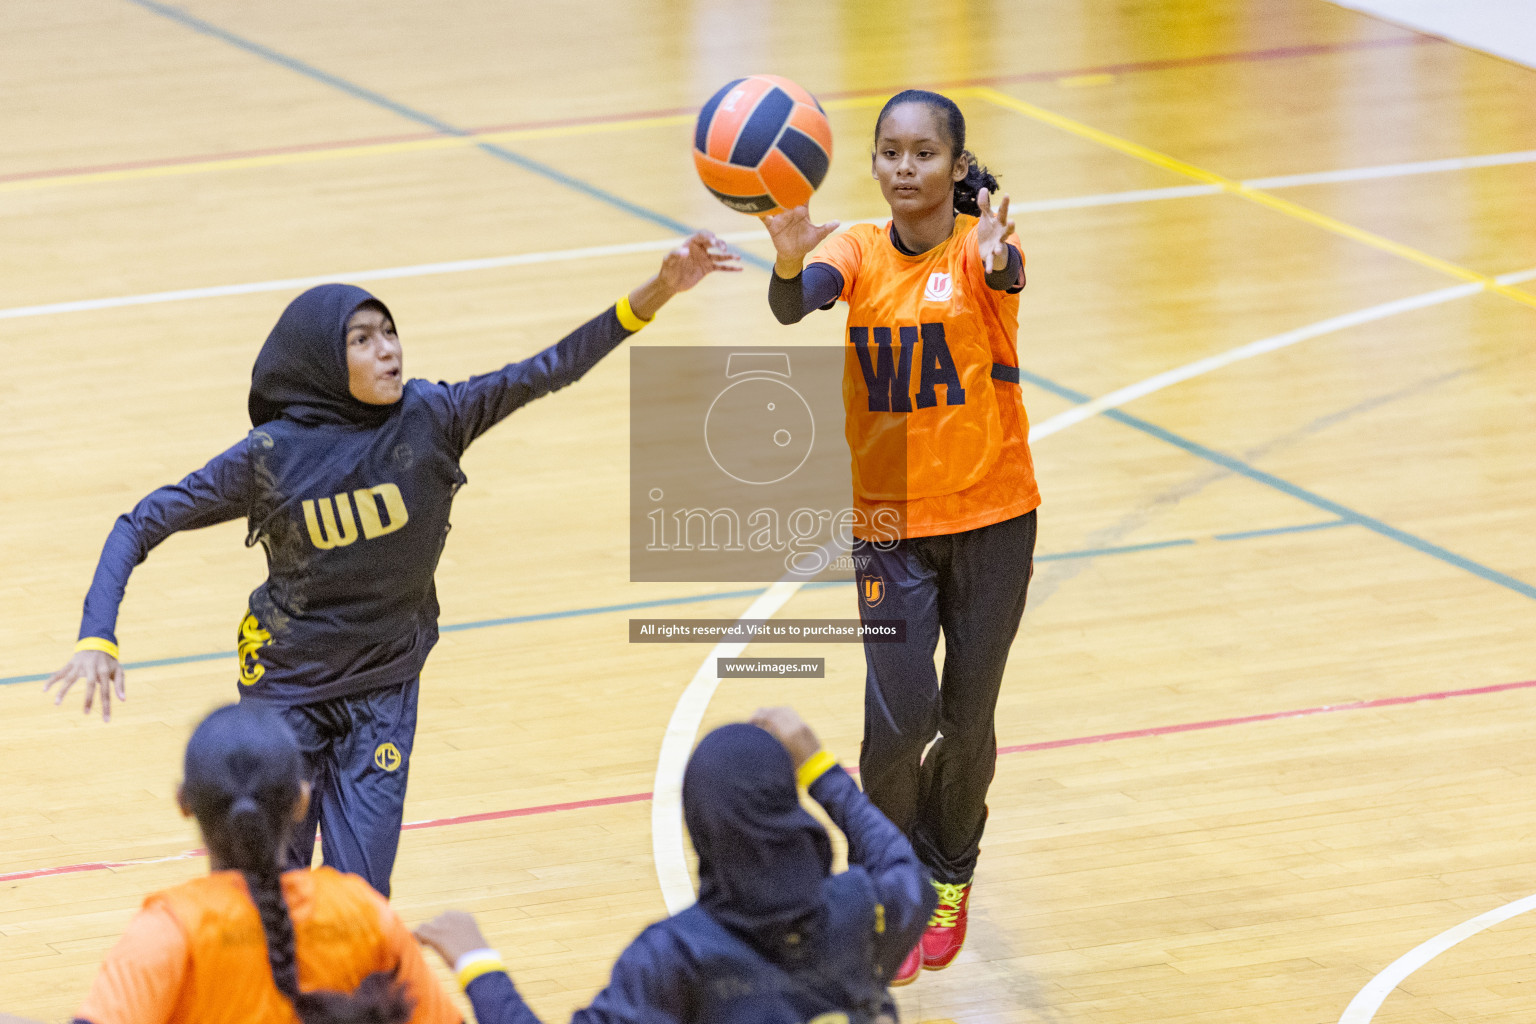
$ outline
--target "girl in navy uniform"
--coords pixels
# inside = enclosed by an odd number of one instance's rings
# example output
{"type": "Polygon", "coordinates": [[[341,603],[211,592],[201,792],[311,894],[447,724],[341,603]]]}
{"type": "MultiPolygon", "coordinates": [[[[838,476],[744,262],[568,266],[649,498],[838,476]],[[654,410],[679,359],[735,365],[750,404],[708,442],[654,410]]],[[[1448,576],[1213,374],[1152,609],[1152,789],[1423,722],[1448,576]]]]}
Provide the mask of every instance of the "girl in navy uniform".
{"type": "Polygon", "coordinates": [[[660,272],[549,349],[489,374],[451,385],[405,378],[393,317],[381,301],[354,285],[330,284],[307,290],[287,306],[256,359],[248,404],[253,429],[245,439],[175,485],[159,488],[118,519],[104,546],[87,599],[75,654],[47,683],[60,701],[78,679],[86,679],[84,710],[99,699],[104,720],[109,717],[111,696],[126,699],[114,625],[130,572],[168,535],[244,517],[248,522],[247,545],[263,544],[269,576],[253,593],[238,631],[239,697],[276,708],[299,739],[316,799],[288,849],[289,864],[309,865],[319,823],[326,865],[361,875],[386,897],[397,847],[416,719],[419,674],[439,634],[434,574],[448,531],[452,497],[466,479],[458,462],[472,440],[527,402],[572,383],[653,317],[664,303],[714,270],[739,270],[739,263],[713,235],[701,231],[664,258],[660,272]]]}
{"type": "MultiPolygon", "coordinates": [[[[693,753],[683,779],[684,816],[699,860],[699,903],[645,929],[616,961],[608,986],[573,1017],[573,1024],[833,1024],[895,1024],[896,1010],[887,985],[920,934],[937,899],[909,842],[869,801],[791,708],[761,710],[750,724],[729,724],[709,734],[693,753]],[[847,837],[849,870],[833,876],[831,846],[825,829],[798,804],[797,780],[847,837]]],[[[443,955],[465,988],[480,1024],[539,1024],[469,915],[450,911],[417,929],[417,937],[443,955]]]]}

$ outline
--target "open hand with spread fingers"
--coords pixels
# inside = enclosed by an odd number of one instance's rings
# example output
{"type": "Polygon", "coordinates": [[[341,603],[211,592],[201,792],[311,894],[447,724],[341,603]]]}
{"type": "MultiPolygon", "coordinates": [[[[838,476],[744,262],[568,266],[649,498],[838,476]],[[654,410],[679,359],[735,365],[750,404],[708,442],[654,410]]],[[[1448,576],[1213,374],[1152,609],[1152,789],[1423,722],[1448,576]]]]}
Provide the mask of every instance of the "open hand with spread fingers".
{"type": "Polygon", "coordinates": [[[798,206],[782,213],[761,218],[772,239],[777,255],[775,271],[781,278],[790,279],[799,274],[805,257],[840,226],[836,219],[817,226],[810,219],[807,206],[798,206]]]}
{"type": "Polygon", "coordinates": [[[44,685],[44,692],[59,686],[53,703],[60,705],[73,685],[82,678],[86,680],[83,711],[89,715],[99,694],[101,714],[104,722],[110,721],[111,701],[114,695],[121,701],[126,701],[125,672],[120,662],[109,654],[95,650],[84,650],[75,652],[65,666],[51,675],[44,685]]]}
{"type": "Polygon", "coordinates": [[[1002,192],[1000,204],[995,212],[992,208],[989,189],[981,188],[977,194],[977,203],[980,211],[976,230],[977,252],[987,272],[996,272],[1004,269],[1008,262],[1007,239],[1016,232],[1016,224],[1009,219],[1010,196],[1002,192]]]}
{"type": "Polygon", "coordinates": [[[629,294],[631,310],[642,320],[649,321],[666,302],[676,295],[692,288],[712,272],[739,272],[742,268],[739,256],[731,251],[726,243],[710,232],[702,230],[692,235],[677,247],[667,252],[657,273],[629,294]]]}

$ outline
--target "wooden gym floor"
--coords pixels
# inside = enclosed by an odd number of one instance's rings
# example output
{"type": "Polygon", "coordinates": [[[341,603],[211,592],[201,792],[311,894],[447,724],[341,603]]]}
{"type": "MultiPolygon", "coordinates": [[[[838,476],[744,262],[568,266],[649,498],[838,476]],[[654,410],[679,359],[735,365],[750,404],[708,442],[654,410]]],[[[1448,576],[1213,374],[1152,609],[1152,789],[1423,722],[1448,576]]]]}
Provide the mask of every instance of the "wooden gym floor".
{"type": "MultiPolygon", "coordinates": [[[[905,85],[947,87],[969,114],[973,146],[1014,196],[1030,266],[1019,335],[1042,490],[1040,564],[998,712],[1000,757],[966,953],[898,996],[909,1021],[1198,1022],[1528,1021],[1535,996],[1533,872],[1536,560],[1530,439],[1535,433],[1536,249],[1536,72],[1312,0],[984,3],[501,4],[480,0],[418,5],[65,0],[7,7],[0,79],[7,143],[0,155],[0,459],[0,700],[4,827],[0,834],[0,1010],[66,1020],[142,896],[205,870],[170,802],[189,725],[235,695],[232,632],[264,566],[236,523],[170,540],[135,574],[119,625],[131,696],[109,725],[44,700],[39,681],[68,656],[84,591],[113,516],[242,437],[250,360],[299,279],[405,268],[370,285],[397,313],[411,374],[452,380],[537,351],[649,273],[683,224],[730,232],[754,258],[771,253],[758,226],[716,204],[692,178],[688,112],[731,76],[765,70],[795,78],[825,99],[839,148],[813,213],[848,221],[884,213],[865,161],[876,106],[905,85]],[[1483,930],[1435,943],[1345,1007],[1400,955],[1502,907],[1483,930]]],[[[590,998],[624,943],[665,909],[653,854],[651,798],[664,731],[706,648],[626,643],[627,604],[687,598],[659,613],[731,618],[752,602],[727,586],[627,582],[627,352],[620,350],[576,386],[520,412],[473,447],[438,583],[448,631],[425,672],[418,746],[394,902],[412,923],[450,905],[477,911],[539,1013],[556,1022],[590,998]]],[[[682,296],[634,344],[837,344],[841,313],[781,330],[767,312],[762,269],[682,296]]],[[[703,716],[704,729],[777,701],[795,704],[844,758],[856,758],[863,668],[857,647],[828,644],[826,681],[721,683],[703,716]]],[[[851,617],[850,587],[805,588],[783,608],[792,617],[851,617]]]]}

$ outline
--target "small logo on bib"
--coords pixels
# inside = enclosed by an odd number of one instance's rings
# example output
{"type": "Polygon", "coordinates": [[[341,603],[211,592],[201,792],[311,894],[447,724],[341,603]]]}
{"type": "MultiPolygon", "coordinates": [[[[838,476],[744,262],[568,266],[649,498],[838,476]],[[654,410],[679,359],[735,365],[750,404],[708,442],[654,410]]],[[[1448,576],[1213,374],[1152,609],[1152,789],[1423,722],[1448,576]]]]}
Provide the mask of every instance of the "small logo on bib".
{"type": "Polygon", "coordinates": [[[951,275],[947,273],[935,272],[930,275],[924,290],[924,301],[945,302],[952,296],[953,285],[951,275]]]}

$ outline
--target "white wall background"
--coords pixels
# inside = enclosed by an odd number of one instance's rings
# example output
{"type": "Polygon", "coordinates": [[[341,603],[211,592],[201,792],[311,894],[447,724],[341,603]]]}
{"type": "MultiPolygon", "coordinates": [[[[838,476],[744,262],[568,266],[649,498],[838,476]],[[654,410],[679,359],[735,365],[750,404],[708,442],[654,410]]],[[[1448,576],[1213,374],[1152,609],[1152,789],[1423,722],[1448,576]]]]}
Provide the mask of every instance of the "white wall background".
{"type": "Polygon", "coordinates": [[[1531,67],[1536,68],[1536,0],[1330,0],[1339,5],[1373,15],[1401,25],[1443,37],[1531,67]]]}

